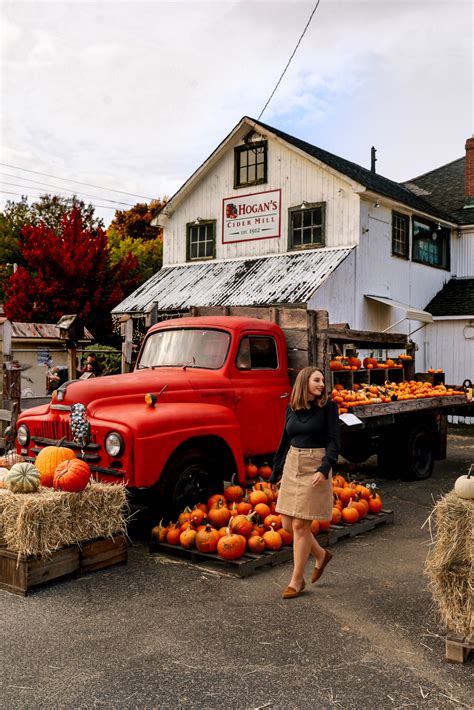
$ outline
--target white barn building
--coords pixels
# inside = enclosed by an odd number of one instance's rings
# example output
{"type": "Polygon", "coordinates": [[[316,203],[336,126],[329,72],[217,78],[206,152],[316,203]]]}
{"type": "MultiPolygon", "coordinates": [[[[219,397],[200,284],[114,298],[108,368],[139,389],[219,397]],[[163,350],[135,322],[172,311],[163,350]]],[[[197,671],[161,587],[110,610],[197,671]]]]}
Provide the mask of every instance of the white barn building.
{"type": "Polygon", "coordinates": [[[466,155],[450,164],[402,184],[386,178],[369,170],[246,116],[169,201],[156,220],[164,232],[163,268],[115,308],[112,314],[139,317],[161,313],[181,313],[193,306],[220,305],[238,306],[304,303],[308,308],[328,310],[331,323],[348,323],[352,329],[411,333],[418,346],[417,369],[444,368],[447,382],[455,385],[474,376],[474,137],[466,142],[466,155]],[[453,310],[444,298],[441,315],[436,301],[453,283],[467,298],[453,310]]]}

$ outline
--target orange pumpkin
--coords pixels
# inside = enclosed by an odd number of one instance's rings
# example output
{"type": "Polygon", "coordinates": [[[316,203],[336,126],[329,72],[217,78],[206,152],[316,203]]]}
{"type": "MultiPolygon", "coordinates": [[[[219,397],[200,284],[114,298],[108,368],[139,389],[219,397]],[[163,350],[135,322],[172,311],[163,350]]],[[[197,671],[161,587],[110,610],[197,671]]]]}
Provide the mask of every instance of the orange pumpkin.
{"type": "Polygon", "coordinates": [[[252,531],[253,525],[253,513],[247,515],[238,515],[232,518],[229,523],[229,528],[231,532],[237,534],[245,536],[243,537],[248,537],[252,531]]]}
{"type": "Polygon", "coordinates": [[[343,509],[341,514],[342,516],[342,520],[346,523],[351,524],[356,523],[359,519],[359,514],[357,510],[351,502],[347,507],[343,509]]]}
{"type": "Polygon", "coordinates": [[[280,536],[281,537],[283,546],[288,546],[292,544],[293,540],[293,536],[287,531],[282,527],[277,530],[277,532],[280,536]]]}
{"type": "Polygon", "coordinates": [[[161,520],[159,524],[153,527],[151,534],[151,539],[158,543],[162,543],[166,541],[167,531],[168,533],[168,527],[163,525],[163,520],[161,520]]]}
{"type": "Polygon", "coordinates": [[[319,531],[321,532],[329,530],[331,520],[320,520],[319,523],[319,531]]]}
{"type": "Polygon", "coordinates": [[[40,451],[36,457],[35,464],[40,473],[40,482],[42,486],[53,487],[54,474],[58,465],[64,461],[71,460],[76,458],[74,451],[69,448],[61,446],[59,441],[57,445],[47,446],[40,451]]]}
{"type": "Polygon", "coordinates": [[[66,460],[59,464],[56,469],[53,480],[53,488],[57,490],[77,493],[83,491],[89,483],[91,473],[89,464],[81,459],[74,458],[66,460]]]}
{"type": "Polygon", "coordinates": [[[317,520],[313,520],[311,524],[311,531],[314,536],[316,536],[319,532],[319,521],[317,520]]]}
{"type": "Polygon", "coordinates": [[[381,512],[382,508],[382,502],[379,495],[378,494],[374,494],[368,501],[369,505],[369,509],[372,514],[377,514],[381,512]]]}
{"type": "Polygon", "coordinates": [[[264,533],[263,538],[265,542],[266,549],[276,551],[280,550],[283,544],[282,538],[279,533],[279,532],[273,529],[269,529],[264,533]]]}
{"type": "Polygon", "coordinates": [[[195,549],[196,530],[191,528],[191,527],[181,533],[180,536],[179,541],[182,547],[186,549],[195,549]]]}
{"type": "Polygon", "coordinates": [[[170,528],[167,533],[166,540],[168,544],[174,545],[178,545],[180,541],[181,530],[178,522],[175,525],[170,528]]]}
{"type": "Polygon", "coordinates": [[[271,477],[272,473],[272,468],[265,462],[263,465],[258,468],[258,475],[265,479],[269,479],[271,477]]]}
{"type": "Polygon", "coordinates": [[[245,466],[245,471],[247,479],[253,479],[257,477],[258,473],[258,469],[256,465],[254,464],[249,460],[247,464],[245,466]]]}
{"type": "Polygon", "coordinates": [[[203,529],[197,532],[195,538],[195,545],[197,549],[201,552],[210,553],[215,553],[219,539],[219,534],[217,530],[209,525],[206,525],[203,529]]]}
{"type": "Polygon", "coordinates": [[[218,501],[222,501],[226,504],[226,500],[225,497],[221,494],[214,494],[208,499],[207,504],[208,511],[213,507],[215,507],[218,502],[218,501]]]}
{"type": "Polygon", "coordinates": [[[268,516],[271,514],[270,507],[265,503],[258,503],[254,508],[255,513],[263,520],[268,516]]]}
{"type": "Polygon", "coordinates": [[[257,490],[253,489],[249,495],[249,502],[254,508],[257,504],[262,503],[266,504],[268,500],[268,496],[266,494],[263,490],[257,490]]]}
{"type": "Polygon", "coordinates": [[[332,517],[331,520],[331,524],[336,525],[338,525],[341,521],[341,510],[337,507],[333,507],[332,517]]]}
{"type": "Polygon", "coordinates": [[[209,523],[215,528],[219,528],[227,525],[229,521],[231,516],[231,512],[228,508],[224,501],[220,499],[215,506],[209,510],[208,517],[209,523]]]}
{"type": "Polygon", "coordinates": [[[247,541],[245,537],[239,534],[232,533],[228,527],[225,535],[219,539],[217,546],[217,552],[222,559],[230,560],[237,559],[243,556],[246,549],[247,541]]]}
{"type": "Polygon", "coordinates": [[[239,502],[243,499],[245,495],[245,490],[239,485],[235,485],[232,481],[231,485],[227,486],[224,490],[224,496],[228,502],[232,503],[235,502],[239,502]]]}
{"type": "Polygon", "coordinates": [[[280,514],[269,514],[264,520],[264,524],[265,528],[270,529],[278,530],[282,526],[282,522],[280,514]]]}
{"type": "Polygon", "coordinates": [[[247,547],[248,551],[253,553],[260,554],[265,551],[265,541],[262,536],[256,535],[252,535],[247,541],[247,547]]]}

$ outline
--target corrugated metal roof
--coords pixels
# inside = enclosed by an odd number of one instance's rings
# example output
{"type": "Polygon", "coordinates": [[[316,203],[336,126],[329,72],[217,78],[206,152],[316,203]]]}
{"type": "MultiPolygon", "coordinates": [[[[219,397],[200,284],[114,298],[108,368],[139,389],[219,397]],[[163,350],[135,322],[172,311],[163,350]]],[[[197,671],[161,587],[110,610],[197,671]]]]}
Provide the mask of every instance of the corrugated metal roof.
{"type": "MultiPolygon", "coordinates": [[[[22,338],[27,339],[31,338],[54,339],[60,340],[60,334],[59,327],[54,324],[32,323],[16,322],[12,320],[12,338],[22,338]]],[[[84,330],[84,340],[94,340],[92,335],[86,327],[84,330]]]]}
{"type": "Polygon", "coordinates": [[[112,310],[113,315],[147,312],[156,302],[159,310],[183,310],[193,306],[253,306],[277,303],[293,303],[306,302],[317,289],[348,255],[354,247],[340,248],[322,248],[296,253],[288,253],[262,257],[193,263],[165,266],[145,283],[112,310]]]}

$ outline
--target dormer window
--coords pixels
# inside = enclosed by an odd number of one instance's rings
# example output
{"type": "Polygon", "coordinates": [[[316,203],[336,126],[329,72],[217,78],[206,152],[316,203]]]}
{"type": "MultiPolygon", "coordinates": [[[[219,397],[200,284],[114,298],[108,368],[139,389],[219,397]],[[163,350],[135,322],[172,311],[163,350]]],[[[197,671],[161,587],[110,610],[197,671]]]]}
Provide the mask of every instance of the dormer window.
{"type": "Polygon", "coordinates": [[[267,182],[267,141],[260,141],[246,144],[235,148],[234,155],[234,188],[262,184],[267,182]]]}

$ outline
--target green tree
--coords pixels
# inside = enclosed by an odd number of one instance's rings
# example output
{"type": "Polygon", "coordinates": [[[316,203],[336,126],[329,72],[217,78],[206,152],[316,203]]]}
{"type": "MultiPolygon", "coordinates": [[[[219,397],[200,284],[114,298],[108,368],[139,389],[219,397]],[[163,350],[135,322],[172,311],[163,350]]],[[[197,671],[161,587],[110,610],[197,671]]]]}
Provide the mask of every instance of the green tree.
{"type": "Polygon", "coordinates": [[[121,211],[116,211],[115,216],[107,231],[110,249],[111,264],[119,263],[128,253],[135,256],[138,264],[137,271],[140,282],[144,282],[160,269],[162,265],[163,244],[162,237],[162,229],[151,224],[152,220],[166,204],[167,198],[162,198],[152,202],[148,205],[144,203],[137,203],[131,210],[121,211]]]}

